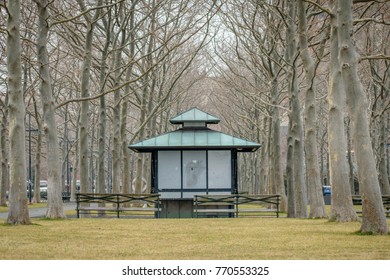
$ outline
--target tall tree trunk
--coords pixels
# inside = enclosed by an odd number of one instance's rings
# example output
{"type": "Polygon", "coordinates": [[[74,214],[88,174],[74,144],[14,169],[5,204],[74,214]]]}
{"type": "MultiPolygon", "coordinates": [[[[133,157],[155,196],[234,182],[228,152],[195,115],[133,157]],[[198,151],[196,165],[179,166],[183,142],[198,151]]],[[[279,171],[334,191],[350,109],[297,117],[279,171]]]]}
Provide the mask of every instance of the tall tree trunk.
{"type": "MultiPolygon", "coordinates": [[[[337,19],[334,13],[331,17],[330,52],[329,86],[328,99],[328,136],[329,156],[330,178],[330,185],[332,186],[331,195],[331,208],[330,221],[346,222],[359,220],[353,208],[349,180],[349,173],[346,155],[347,145],[344,123],[344,117],[345,97],[342,91],[342,83],[339,71],[338,48],[338,36],[337,19]]],[[[338,7],[335,5],[332,11],[335,13],[338,7]]]]}
{"type": "Polygon", "coordinates": [[[358,55],[352,41],[352,0],[338,0],[338,28],[340,69],[347,98],[347,102],[352,122],[352,130],[353,142],[358,169],[358,174],[363,202],[363,216],[361,230],[362,233],[388,234],[388,226],[383,206],[378,178],[369,130],[369,125],[367,115],[367,100],[357,71],[358,55]]]}
{"type": "Polygon", "coordinates": [[[278,80],[275,76],[272,81],[272,86],[271,91],[273,107],[272,120],[272,127],[273,139],[272,143],[273,155],[272,161],[273,169],[273,180],[275,187],[275,192],[281,196],[280,207],[281,211],[287,212],[287,200],[282,171],[280,159],[281,159],[280,138],[280,126],[279,107],[278,109],[279,104],[279,100],[278,95],[279,97],[278,86],[278,80]]]}
{"type": "Polygon", "coordinates": [[[48,184],[47,191],[48,207],[46,215],[47,218],[65,218],[65,214],[63,209],[62,194],[61,173],[59,151],[58,149],[59,145],[58,137],[56,128],[54,99],[52,93],[52,89],[49,70],[49,63],[47,47],[47,43],[49,27],[48,22],[49,17],[47,0],[35,0],[38,8],[39,18],[39,30],[37,42],[37,46],[39,70],[41,80],[40,91],[43,110],[43,129],[45,134],[47,151],[48,184]]]}
{"type": "Polygon", "coordinates": [[[100,97],[99,120],[98,141],[98,157],[97,162],[98,160],[97,169],[97,192],[100,193],[106,193],[105,186],[105,148],[106,126],[107,118],[106,111],[106,107],[105,96],[101,96],[103,97],[100,97]]]}
{"type": "MultiPolygon", "coordinates": [[[[269,140],[263,141],[263,145],[261,148],[260,153],[260,157],[261,163],[260,161],[259,180],[259,194],[266,194],[267,176],[267,167],[269,159],[268,147],[267,143],[269,140]]],[[[263,128],[263,132],[267,131],[268,120],[268,116],[264,115],[262,120],[263,128]]]]}
{"type": "Polygon", "coordinates": [[[307,186],[310,187],[309,193],[310,197],[310,218],[323,218],[327,217],[322,191],[322,186],[319,166],[318,163],[317,130],[316,125],[316,100],[314,84],[315,74],[315,68],[314,61],[309,52],[307,33],[306,6],[302,0],[297,0],[297,6],[299,21],[299,40],[300,54],[302,59],[306,77],[305,114],[305,137],[306,159],[306,170],[307,186]]]}
{"type": "Polygon", "coordinates": [[[21,59],[20,24],[20,0],[15,0],[7,2],[8,15],[7,28],[8,35],[6,52],[7,56],[8,82],[8,91],[9,101],[8,106],[9,116],[9,138],[10,160],[10,182],[9,205],[9,211],[6,223],[11,224],[31,224],[29,213],[27,206],[26,185],[26,170],[25,135],[25,108],[22,88],[21,59]]]}
{"type": "MultiPolygon", "coordinates": [[[[144,181],[144,161],[145,157],[142,153],[137,155],[136,168],[136,172],[134,186],[134,192],[137,194],[143,193],[142,192],[144,181]]],[[[146,117],[147,111],[146,113],[147,108],[148,80],[149,74],[148,72],[145,76],[145,85],[142,90],[142,95],[140,107],[140,119],[139,121],[140,125],[144,124],[146,117]]],[[[139,131],[138,136],[140,140],[144,139],[146,134],[145,131],[145,125],[139,129],[139,131]]]]}
{"type": "Polygon", "coordinates": [[[37,125],[38,133],[37,132],[36,149],[35,153],[34,170],[34,192],[33,203],[39,203],[41,198],[40,192],[40,186],[41,158],[42,136],[41,130],[42,132],[41,120],[40,122],[39,117],[38,110],[35,98],[33,98],[34,105],[35,117],[37,125]]]}
{"type": "MultiPolygon", "coordinates": [[[[132,89],[128,83],[125,88],[125,96],[122,102],[120,130],[121,136],[121,140],[123,163],[123,174],[122,178],[123,190],[122,188],[123,193],[132,193],[131,187],[130,160],[130,151],[128,147],[129,143],[127,137],[127,119],[129,102],[128,101],[130,94],[132,89]]],[[[126,80],[130,80],[133,73],[133,64],[135,53],[135,36],[136,32],[135,27],[135,6],[138,2],[138,0],[133,0],[131,8],[129,12],[129,31],[130,29],[129,38],[129,54],[130,64],[126,74],[126,80]]]]}
{"type": "MultiPolygon", "coordinates": [[[[90,191],[89,174],[89,166],[88,143],[89,139],[88,135],[89,119],[89,101],[82,101],[81,104],[79,128],[79,150],[80,188],[80,192],[84,193],[90,191]]],[[[90,70],[92,58],[92,44],[94,28],[96,22],[100,15],[100,9],[97,9],[93,18],[90,18],[89,14],[85,14],[84,16],[86,20],[87,28],[84,51],[83,58],[83,62],[81,80],[81,98],[85,98],[89,97],[90,70]]],[[[83,12],[87,9],[83,0],[77,0],[78,4],[83,12]]],[[[99,0],[97,5],[99,6],[102,4],[102,0],[99,0]]]]}
{"type": "MultiPolygon", "coordinates": [[[[152,51],[154,47],[155,39],[154,41],[155,21],[156,10],[155,8],[151,14],[151,33],[147,39],[148,40],[146,52],[146,60],[144,66],[145,71],[149,71],[145,74],[144,81],[145,85],[143,85],[141,102],[140,106],[141,114],[139,123],[141,127],[144,123],[147,115],[151,113],[151,103],[153,86],[153,74],[150,73],[149,69],[151,69],[153,62],[152,51]]],[[[135,193],[143,193],[146,171],[145,165],[148,160],[144,154],[139,154],[137,159],[135,184],[135,193]]],[[[147,136],[147,130],[144,125],[139,131],[139,138],[140,140],[147,136]]],[[[152,7],[155,7],[155,2],[156,1],[152,0],[152,7]]]]}
{"type": "Polygon", "coordinates": [[[6,108],[8,101],[6,96],[6,100],[5,104],[2,104],[2,117],[0,123],[0,153],[1,163],[0,186],[0,206],[7,206],[7,201],[8,179],[8,161],[7,150],[8,152],[7,143],[7,139],[6,135],[7,131],[6,129],[7,125],[7,108],[6,108]]]}
{"type": "MultiPolygon", "coordinates": [[[[128,146],[129,145],[127,137],[127,119],[129,102],[128,101],[128,96],[130,92],[130,86],[127,86],[125,90],[125,97],[122,102],[121,113],[120,125],[121,143],[122,151],[123,165],[122,188],[122,192],[126,194],[131,193],[131,189],[130,166],[130,152],[128,146]]],[[[130,78],[131,71],[129,68],[127,71],[127,78],[130,78]]]]}
{"type": "Polygon", "coordinates": [[[307,192],[304,171],[304,157],[303,128],[300,103],[298,94],[299,94],[297,83],[296,66],[296,42],[295,38],[296,30],[295,25],[296,9],[294,1],[289,1],[288,4],[289,8],[289,12],[287,36],[287,51],[286,60],[288,64],[288,69],[289,93],[291,105],[290,121],[290,125],[292,140],[292,145],[293,149],[292,151],[293,175],[295,203],[295,217],[300,218],[307,218],[307,192]]]}
{"type": "Polygon", "coordinates": [[[349,180],[351,192],[352,195],[359,194],[359,189],[355,190],[355,183],[354,185],[355,177],[354,168],[353,155],[353,151],[351,135],[350,130],[351,132],[350,125],[350,119],[346,117],[345,126],[346,124],[345,128],[347,135],[347,156],[348,160],[349,176],[349,180]]]}
{"type": "MultiPolygon", "coordinates": [[[[79,144],[77,143],[74,145],[75,149],[75,153],[74,159],[72,165],[73,166],[72,181],[70,191],[71,192],[70,197],[70,201],[76,201],[76,193],[81,190],[77,190],[77,182],[79,166],[79,144]]],[[[79,141],[79,132],[80,130],[76,126],[75,133],[75,141],[79,141]]],[[[80,123],[80,113],[81,109],[77,114],[77,119],[75,123],[78,124],[80,123]]]]}
{"type": "MultiPolygon", "coordinates": [[[[96,170],[95,162],[94,149],[96,137],[95,138],[96,126],[94,125],[91,126],[90,136],[90,140],[89,145],[90,143],[89,154],[90,152],[89,159],[89,169],[90,167],[89,174],[90,182],[91,186],[91,190],[92,192],[96,192],[96,187],[95,182],[96,184],[96,179],[95,168],[96,170]]],[[[96,123],[95,118],[97,116],[93,116],[90,120],[91,123],[94,124],[96,123]]]]}
{"type": "MultiPolygon", "coordinates": [[[[121,178],[120,174],[121,164],[121,145],[120,122],[121,100],[121,94],[120,89],[116,89],[114,93],[114,102],[112,122],[113,122],[112,159],[113,189],[113,193],[120,193],[121,189],[121,178]]],[[[116,81],[116,85],[120,85],[121,73],[120,68],[122,64],[121,60],[123,56],[121,56],[124,45],[126,43],[125,39],[126,33],[123,29],[122,33],[122,37],[121,44],[118,49],[116,54],[115,63],[115,68],[119,70],[117,70],[116,81]]]]}
{"type": "Polygon", "coordinates": [[[289,117],[289,124],[287,138],[287,145],[286,172],[287,194],[287,217],[292,218],[294,218],[296,215],[295,199],[294,180],[293,167],[294,169],[293,162],[293,138],[291,128],[291,117],[289,117]]]}
{"type": "MultiPolygon", "coordinates": [[[[105,172],[105,148],[106,130],[107,116],[106,109],[107,111],[106,103],[106,99],[104,95],[100,97],[99,118],[98,141],[98,148],[97,171],[97,193],[104,193],[108,191],[108,188],[106,191],[105,172]]],[[[110,45],[111,33],[111,17],[110,15],[106,25],[106,39],[104,47],[102,51],[102,58],[100,64],[100,91],[104,93],[106,74],[106,68],[108,52],[108,49],[110,45]]]]}
{"type": "Polygon", "coordinates": [[[381,195],[390,195],[390,189],[389,178],[387,170],[387,166],[386,147],[388,137],[386,132],[387,128],[386,124],[387,124],[388,117],[386,112],[384,112],[382,116],[380,118],[380,124],[379,131],[380,129],[379,142],[379,173],[381,181],[382,189],[381,193],[383,194],[381,195]]]}

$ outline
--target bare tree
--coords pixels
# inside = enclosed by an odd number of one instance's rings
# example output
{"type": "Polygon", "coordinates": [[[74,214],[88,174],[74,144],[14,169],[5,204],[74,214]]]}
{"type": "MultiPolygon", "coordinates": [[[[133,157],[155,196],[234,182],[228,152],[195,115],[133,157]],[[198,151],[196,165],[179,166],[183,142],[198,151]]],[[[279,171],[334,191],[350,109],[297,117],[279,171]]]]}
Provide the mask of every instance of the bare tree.
{"type": "Polygon", "coordinates": [[[47,45],[49,26],[48,21],[49,17],[48,8],[49,4],[47,0],[35,0],[38,9],[39,17],[39,29],[37,45],[38,58],[40,79],[41,79],[40,91],[43,111],[43,129],[45,134],[47,151],[48,181],[47,193],[48,207],[46,217],[55,219],[60,218],[65,218],[65,214],[63,209],[62,198],[61,172],[59,158],[59,144],[55,116],[55,108],[52,91],[51,80],[49,70],[49,60],[48,56],[47,45]]]}
{"type": "Polygon", "coordinates": [[[297,0],[298,21],[299,35],[299,45],[300,53],[305,71],[306,84],[305,107],[305,140],[306,162],[306,171],[307,185],[309,189],[310,218],[323,218],[327,217],[322,191],[322,186],[319,166],[317,142],[317,131],[316,98],[315,75],[315,63],[309,51],[308,38],[308,33],[306,9],[306,4],[301,0],[297,0]]]}
{"type": "Polygon", "coordinates": [[[255,1],[230,1],[225,6],[221,17],[227,29],[231,32],[222,43],[217,45],[215,52],[218,58],[213,61],[220,77],[220,83],[226,87],[226,91],[231,93],[230,100],[227,105],[229,113],[225,112],[221,113],[237,120],[229,123],[230,131],[243,137],[248,137],[262,143],[261,154],[254,157],[247,155],[242,171],[249,174],[244,179],[250,191],[254,188],[258,193],[276,193],[281,195],[281,209],[287,211],[287,202],[284,184],[281,157],[281,149],[280,128],[282,115],[289,110],[282,106],[284,84],[282,81],[284,60],[282,54],[281,41],[279,36],[280,28],[284,27],[283,21],[276,14],[273,6],[266,3],[255,1]],[[233,110],[231,103],[238,103],[233,110]],[[241,123],[238,122],[237,116],[241,119],[241,123]],[[248,127],[246,132],[241,128],[248,127]],[[253,172],[255,176],[255,181],[253,181],[253,172]],[[222,60],[224,65],[220,66],[222,60]],[[264,17],[260,15],[268,15],[264,17]]]}
{"type": "MultiPolygon", "coordinates": [[[[90,96],[89,90],[91,65],[92,59],[92,44],[94,29],[96,22],[100,16],[100,9],[97,9],[93,17],[90,16],[83,0],[77,0],[78,3],[82,12],[85,12],[84,17],[86,21],[87,27],[85,42],[85,47],[83,57],[83,59],[81,89],[81,97],[86,98],[90,96]]],[[[82,101],[81,106],[79,128],[80,146],[79,150],[80,178],[80,192],[87,192],[90,188],[89,178],[88,143],[89,103],[88,101],[82,101]]],[[[98,0],[98,6],[101,6],[102,0],[98,0]]]]}
{"type": "Polygon", "coordinates": [[[331,18],[330,51],[329,76],[329,83],[328,102],[329,106],[328,119],[328,139],[330,163],[330,183],[332,187],[332,198],[330,220],[333,221],[345,222],[358,220],[357,215],[353,208],[349,180],[348,162],[346,157],[347,145],[346,135],[344,125],[344,118],[345,96],[343,93],[342,81],[339,73],[339,69],[338,49],[339,45],[338,40],[338,30],[336,13],[338,5],[334,5],[332,9],[333,13],[330,14],[331,18]]]}
{"type": "Polygon", "coordinates": [[[352,40],[351,32],[352,28],[352,0],[346,1],[337,0],[338,10],[338,32],[339,48],[340,68],[342,76],[344,88],[347,96],[347,102],[352,122],[352,129],[353,141],[358,169],[358,175],[363,201],[363,217],[361,229],[362,233],[388,234],[388,226],[384,212],[379,183],[369,130],[369,125],[367,117],[367,101],[360,78],[357,71],[358,55],[352,40]]]}
{"type": "Polygon", "coordinates": [[[299,97],[297,70],[296,60],[297,56],[296,48],[297,48],[295,36],[296,30],[295,22],[296,16],[296,7],[294,1],[288,1],[287,31],[286,36],[286,52],[287,76],[289,84],[288,88],[290,100],[291,113],[290,114],[290,133],[291,143],[289,147],[292,151],[292,171],[294,187],[287,187],[291,190],[294,190],[295,212],[296,213],[291,216],[299,218],[305,218],[308,216],[307,209],[307,189],[305,177],[305,171],[304,164],[305,160],[304,153],[304,149],[303,124],[301,114],[301,109],[299,97]]]}
{"type": "MultiPolygon", "coordinates": [[[[99,119],[98,142],[98,154],[97,177],[97,192],[102,193],[106,192],[105,171],[105,160],[106,156],[105,149],[106,137],[106,133],[107,115],[106,96],[102,95],[99,100],[99,119]]],[[[109,48],[110,47],[112,23],[111,20],[111,10],[107,14],[107,19],[103,16],[103,23],[106,33],[104,46],[101,52],[102,52],[100,65],[100,69],[99,84],[101,92],[104,92],[104,90],[106,83],[107,61],[109,48]]]]}

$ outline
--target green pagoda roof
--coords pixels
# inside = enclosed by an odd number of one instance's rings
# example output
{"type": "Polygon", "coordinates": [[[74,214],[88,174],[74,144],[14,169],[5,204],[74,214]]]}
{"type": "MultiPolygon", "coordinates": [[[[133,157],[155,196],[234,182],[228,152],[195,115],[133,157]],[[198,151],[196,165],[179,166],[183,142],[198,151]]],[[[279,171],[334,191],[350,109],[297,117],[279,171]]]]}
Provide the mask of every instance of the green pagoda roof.
{"type": "Polygon", "coordinates": [[[129,145],[130,149],[136,152],[150,152],[158,150],[177,150],[194,149],[198,150],[211,149],[233,149],[244,152],[253,152],[262,146],[260,144],[236,137],[207,128],[207,124],[217,124],[220,120],[216,117],[209,114],[196,108],[193,108],[183,113],[178,115],[169,121],[173,124],[184,124],[181,129],[148,139],[129,145]]]}
{"type": "Polygon", "coordinates": [[[236,149],[237,151],[248,152],[253,152],[262,146],[260,144],[236,137],[220,132],[212,130],[205,128],[207,129],[197,129],[193,130],[189,129],[181,129],[155,137],[130,145],[129,148],[137,152],[150,152],[156,150],[167,150],[202,149],[236,149]]]}

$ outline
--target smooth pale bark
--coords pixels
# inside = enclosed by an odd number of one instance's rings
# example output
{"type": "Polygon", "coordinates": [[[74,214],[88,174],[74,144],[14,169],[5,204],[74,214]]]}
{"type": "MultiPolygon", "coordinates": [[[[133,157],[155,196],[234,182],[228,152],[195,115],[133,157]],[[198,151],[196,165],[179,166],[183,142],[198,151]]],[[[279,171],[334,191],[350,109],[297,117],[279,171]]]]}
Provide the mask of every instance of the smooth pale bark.
{"type": "Polygon", "coordinates": [[[306,86],[305,103],[305,140],[306,162],[306,175],[308,188],[310,188],[309,192],[310,198],[309,200],[310,208],[309,218],[326,218],[327,216],[325,205],[322,193],[322,187],[318,156],[317,138],[316,105],[315,86],[314,82],[315,76],[315,63],[309,52],[308,46],[307,31],[306,4],[301,0],[297,0],[297,6],[299,21],[299,43],[300,53],[305,71],[306,86]]]}
{"type": "Polygon", "coordinates": [[[7,28],[8,35],[6,52],[7,58],[8,82],[8,94],[9,98],[8,107],[9,129],[10,188],[9,199],[9,210],[6,224],[31,224],[27,205],[26,184],[26,164],[25,141],[25,107],[22,89],[21,54],[20,29],[20,0],[15,0],[7,2],[8,15],[7,28]]]}
{"type": "Polygon", "coordinates": [[[61,173],[59,150],[59,144],[55,120],[55,109],[49,70],[49,63],[47,47],[48,32],[49,30],[48,21],[49,17],[47,0],[36,0],[39,16],[39,20],[38,24],[39,28],[37,43],[37,47],[39,71],[41,81],[40,88],[40,92],[43,111],[43,128],[45,135],[47,151],[48,184],[47,189],[47,205],[48,207],[46,217],[55,219],[66,217],[63,208],[62,194],[61,173]]]}
{"type": "Polygon", "coordinates": [[[352,0],[338,0],[338,28],[339,50],[340,67],[350,115],[352,123],[352,135],[353,143],[358,170],[358,175],[363,204],[362,208],[363,214],[362,223],[360,231],[363,233],[388,234],[388,226],[383,206],[382,201],[379,183],[369,130],[369,125],[367,115],[367,99],[357,71],[358,61],[358,55],[352,40],[352,0]]]}
{"type": "MultiPolygon", "coordinates": [[[[345,96],[342,90],[342,84],[339,67],[338,52],[338,35],[337,19],[334,13],[331,17],[330,52],[328,107],[328,138],[329,158],[330,180],[330,184],[332,188],[331,201],[331,206],[330,221],[344,222],[357,221],[358,217],[353,208],[349,178],[349,172],[346,154],[347,148],[347,142],[344,124],[344,118],[345,96]]],[[[336,7],[332,10],[336,11],[336,7]]]]}

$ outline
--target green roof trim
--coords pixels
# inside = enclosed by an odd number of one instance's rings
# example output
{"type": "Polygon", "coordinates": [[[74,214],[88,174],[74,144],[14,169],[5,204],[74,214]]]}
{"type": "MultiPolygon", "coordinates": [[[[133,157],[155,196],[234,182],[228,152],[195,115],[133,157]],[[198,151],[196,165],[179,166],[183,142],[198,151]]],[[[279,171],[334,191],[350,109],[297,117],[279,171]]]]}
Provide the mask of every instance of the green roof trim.
{"type": "Polygon", "coordinates": [[[262,146],[260,144],[236,137],[220,132],[208,129],[191,130],[187,129],[179,129],[179,130],[171,132],[155,137],[130,145],[129,148],[137,152],[150,152],[154,150],[181,149],[236,149],[243,152],[253,152],[262,146]]]}
{"type": "Polygon", "coordinates": [[[181,124],[187,122],[199,122],[210,123],[215,124],[220,122],[220,119],[205,112],[197,108],[193,108],[172,118],[170,121],[173,124],[181,124]]]}

